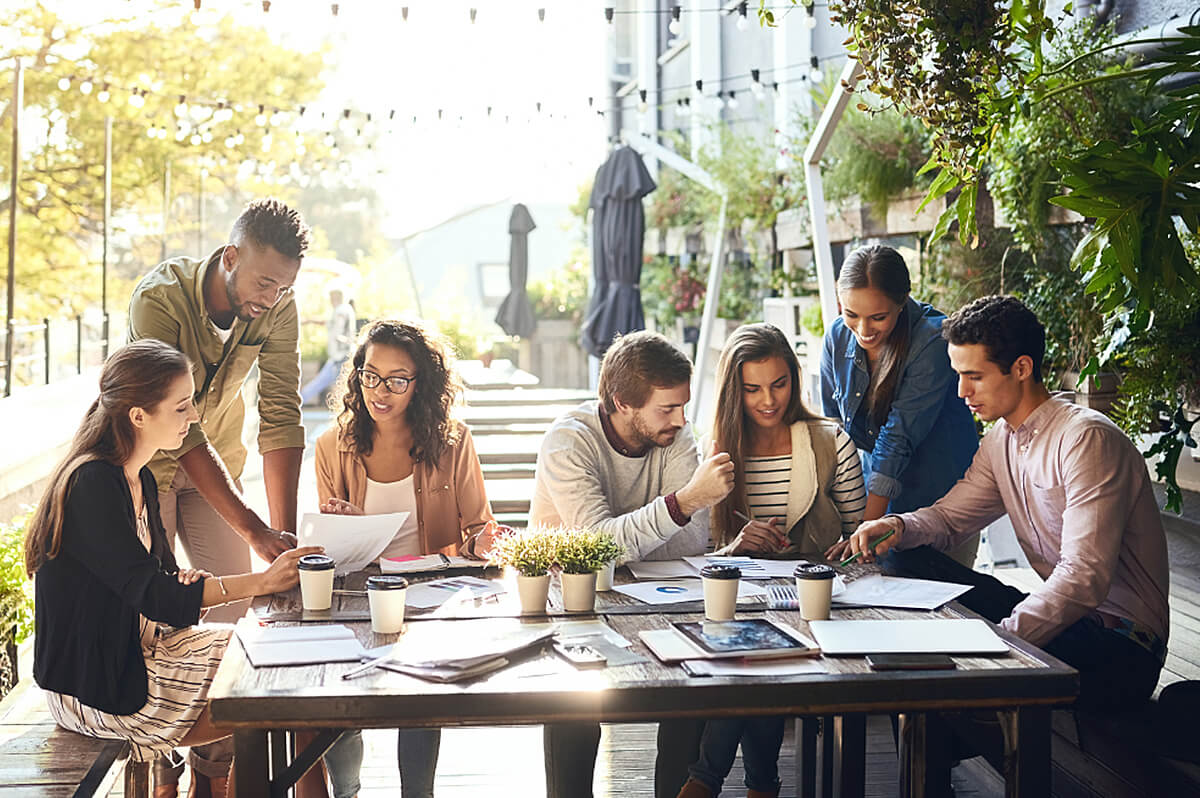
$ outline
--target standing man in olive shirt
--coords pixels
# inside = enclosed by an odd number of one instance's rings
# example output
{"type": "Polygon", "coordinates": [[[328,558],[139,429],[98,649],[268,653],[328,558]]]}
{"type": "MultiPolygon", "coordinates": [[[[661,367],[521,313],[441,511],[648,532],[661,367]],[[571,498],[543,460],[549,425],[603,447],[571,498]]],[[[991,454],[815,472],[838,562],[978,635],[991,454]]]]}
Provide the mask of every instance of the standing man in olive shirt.
{"type": "MultiPolygon", "coordinates": [[[[177,451],[159,452],[149,464],[158,484],[162,518],[169,540],[179,539],[193,567],[221,575],[250,572],[250,549],[267,562],[295,545],[298,482],[305,440],[299,394],[298,314],[291,290],[308,244],[309,230],[298,213],[275,199],[252,201],[234,223],[229,242],[203,260],[181,257],[159,264],[137,284],[130,301],[128,341],[154,337],[174,346],[191,359],[195,388],[194,401],[200,416],[177,451]],[[270,527],[243,501],[239,483],[247,453],[241,441],[245,411],[242,387],[254,363],[259,364],[258,436],[271,521],[270,527]]],[[[199,775],[219,778],[228,773],[231,747],[218,743],[192,750],[192,764],[199,775]]],[[[246,612],[245,601],[209,610],[206,621],[233,621],[246,612]]],[[[178,775],[156,766],[156,784],[166,788],[178,775]]]]}

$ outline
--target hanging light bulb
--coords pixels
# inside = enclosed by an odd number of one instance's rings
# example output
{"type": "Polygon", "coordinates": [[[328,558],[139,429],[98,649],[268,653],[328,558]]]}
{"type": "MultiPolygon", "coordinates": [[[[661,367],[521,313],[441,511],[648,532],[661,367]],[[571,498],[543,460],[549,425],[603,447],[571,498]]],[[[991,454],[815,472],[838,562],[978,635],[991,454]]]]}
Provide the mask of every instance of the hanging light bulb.
{"type": "Polygon", "coordinates": [[[728,94],[728,99],[726,104],[729,109],[734,110],[738,107],[739,103],[736,98],[734,90],[730,90],[728,94]]]}
{"type": "Polygon", "coordinates": [[[231,149],[236,146],[236,138],[232,135],[225,137],[224,144],[227,149],[231,149]]]}
{"type": "Polygon", "coordinates": [[[476,21],[477,12],[477,8],[471,7],[469,10],[469,16],[471,24],[474,24],[476,21]]]}
{"type": "Polygon", "coordinates": [[[537,8],[537,13],[539,22],[544,22],[545,20],[546,9],[543,7],[537,8]]]}
{"type": "Polygon", "coordinates": [[[260,104],[258,107],[258,112],[254,119],[256,126],[263,127],[267,124],[267,119],[264,106],[260,104]]]}
{"type": "Polygon", "coordinates": [[[199,146],[202,142],[202,136],[198,133],[193,133],[190,138],[190,142],[192,146],[199,146]]]}
{"type": "Polygon", "coordinates": [[[324,141],[325,145],[332,148],[336,145],[336,140],[332,133],[325,135],[324,141]]]}
{"type": "Polygon", "coordinates": [[[245,140],[245,136],[244,136],[239,129],[235,134],[236,144],[239,145],[243,144],[245,140]]]}
{"type": "Polygon", "coordinates": [[[747,2],[741,2],[738,8],[738,18],[736,24],[737,31],[745,32],[749,27],[747,15],[748,10],[747,6],[747,2]]]}
{"type": "Polygon", "coordinates": [[[98,101],[102,103],[108,102],[110,95],[109,88],[109,84],[105,83],[102,88],[100,92],[98,92],[97,97],[98,101]]]}
{"type": "Polygon", "coordinates": [[[145,105],[145,100],[139,89],[135,89],[128,99],[129,105],[135,108],[141,108],[145,105]]]}
{"type": "Polygon", "coordinates": [[[823,79],[823,73],[820,66],[820,59],[814,54],[810,59],[811,71],[809,77],[815,83],[820,83],[823,79]]]}
{"type": "Polygon", "coordinates": [[[91,81],[85,78],[80,84],[79,89],[82,94],[86,96],[90,94],[93,89],[93,85],[91,81]]]}
{"type": "Polygon", "coordinates": [[[147,136],[152,139],[156,139],[158,134],[157,133],[157,126],[153,126],[147,129],[147,136]]]}
{"type": "Polygon", "coordinates": [[[213,139],[213,135],[211,130],[205,130],[201,136],[202,142],[206,144],[211,143],[213,139]]]}
{"type": "Polygon", "coordinates": [[[761,99],[764,93],[764,89],[760,80],[760,70],[756,69],[752,69],[751,72],[752,82],[751,87],[751,91],[755,98],[761,99]]]}
{"type": "Polygon", "coordinates": [[[188,113],[188,106],[186,102],[186,95],[179,95],[179,100],[174,109],[174,113],[177,118],[185,118],[188,113]]]}
{"type": "Polygon", "coordinates": [[[406,22],[408,21],[409,10],[409,6],[402,6],[401,9],[402,20],[406,22]]]}
{"type": "Polygon", "coordinates": [[[806,15],[805,16],[805,26],[809,29],[815,29],[816,25],[815,12],[815,6],[812,2],[805,6],[806,15]]]}
{"type": "Polygon", "coordinates": [[[681,21],[681,7],[677,5],[671,7],[670,13],[672,18],[668,26],[669,32],[673,35],[679,35],[682,29],[681,21]]]}
{"type": "Polygon", "coordinates": [[[272,136],[269,132],[262,138],[261,145],[261,150],[265,153],[270,151],[272,146],[272,136]]]}
{"type": "Polygon", "coordinates": [[[605,7],[604,12],[605,19],[608,24],[611,25],[614,23],[614,19],[615,11],[614,7],[605,7]]]}
{"type": "Polygon", "coordinates": [[[62,91],[66,91],[70,89],[71,82],[68,77],[64,76],[59,79],[57,83],[58,88],[62,91]]]}
{"type": "Polygon", "coordinates": [[[644,113],[648,110],[648,106],[647,97],[648,93],[646,89],[641,89],[639,92],[640,100],[638,106],[639,112],[644,113]]]}

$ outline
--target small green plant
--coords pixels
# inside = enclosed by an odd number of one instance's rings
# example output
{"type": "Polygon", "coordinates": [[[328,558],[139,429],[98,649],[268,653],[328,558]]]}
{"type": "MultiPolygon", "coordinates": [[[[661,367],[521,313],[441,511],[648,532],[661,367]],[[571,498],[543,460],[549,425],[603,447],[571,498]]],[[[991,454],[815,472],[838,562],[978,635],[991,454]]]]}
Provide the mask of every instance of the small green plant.
{"type": "Polygon", "coordinates": [[[588,288],[589,258],[585,251],[580,249],[572,253],[570,262],[547,275],[542,279],[528,284],[527,293],[537,320],[569,320],[578,324],[582,319],[588,301],[588,288]]]}
{"type": "Polygon", "coordinates": [[[592,529],[559,528],[553,532],[555,544],[555,560],[564,573],[573,574],[586,574],[594,572],[620,557],[625,550],[617,543],[610,533],[592,529]]]}
{"type": "Polygon", "coordinates": [[[536,527],[523,529],[509,529],[495,538],[489,557],[489,564],[513,569],[523,576],[541,576],[547,574],[555,561],[556,545],[554,530],[536,527]]]}
{"type": "Polygon", "coordinates": [[[33,632],[33,606],[32,583],[26,576],[23,549],[23,539],[29,514],[25,513],[6,524],[0,524],[0,642],[12,635],[13,642],[20,643],[33,632]]]}

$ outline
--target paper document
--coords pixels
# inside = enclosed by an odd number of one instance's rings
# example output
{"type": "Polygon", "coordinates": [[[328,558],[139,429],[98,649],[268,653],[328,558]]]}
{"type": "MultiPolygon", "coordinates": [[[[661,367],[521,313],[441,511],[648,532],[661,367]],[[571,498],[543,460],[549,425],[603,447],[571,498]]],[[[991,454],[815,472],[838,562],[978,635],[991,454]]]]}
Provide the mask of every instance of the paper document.
{"type": "Polygon", "coordinates": [[[456,556],[449,556],[439,553],[425,555],[405,555],[394,557],[379,557],[379,563],[382,573],[389,574],[399,574],[433,572],[450,569],[484,569],[487,565],[487,560],[479,560],[456,556]]]}
{"type": "Polygon", "coordinates": [[[643,580],[648,579],[673,579],[699,576],[697,569],[683,560],[664,560],[662,561],[643,561],[625,563],[632,575],[637,579],[643,580]]]}
{"type": "Polygon", "coordinates": [[[546,624],[524,625],[517,619],[488,618],[476,620],[452,621],[424,621],[408,625],[405,634],[394,644],[370,650],[368,657],[389,656],[389,661],[409,666],[469,668],[499,657],[505,657],[550,640],[555,632],[546,624]]]}
{"type": "Polygon", "coordinates": [[[349,628],[343,625],[312,625],[289,627],[264,626],[249,618],[243,618],[236,624],[236,633],[253,667],[314,664],[349,661],[359,661],[364,652],[364,648],[349,628]]]}
{"type": "Polygon", "coordinates": [[[779,577],[791,577],[795,568],[798,563],[808,561],[796,560],[780,560],[742,556],[728,556],[704,555],[685,557],[684,560],[695,568],[698,576],[699,570],[707,565],[732,565],[741,569],[743,579],[763,579],[779,577]]]}
{"type": "Polygon", "coordinates": [[[613,645],[619,647],[630,647],[632,643],[601,620],[581,620],[579,621],[558,621],[531,623],[523,624],[527,628],[547,627],[553,630],[558,640],[572,642],[578,639],[601,637],[613,645]]]}
{"type": "Polygon", "coordinates": [[[977,619],[941,619],[890,620],[849,620],[809,621],[809,629],[825,655],[859,655],[881,653],[1007,654],[1008,646],[985,620],[977,619]]]}
{"type": "Polygon", "coordinates": [[[357,516],[316,513],[305,513],[301,521],[298,539],[300,545],[323,545],[326,554],[335,560],[335,574],[342,575],[361,570],[376,560],[395,536],[409,515],[407,512],[357,516]]]}
{"type": "Polygon", "coordinates": [[[850,582],[842,592],[835,591],[832,604],[840,606],[883,607],[928,610],[937,608],[970,590],[972,586],[937,581],[886,576],[871,574],[850,582]]]}
{"type": "MultiPolygon", "coordinates": [[[[641,582],[613,587],[616,591],[650,604],[668,604],[689,601],[703,600],[703,590],[702,583],[694,578],[685,580],[641,582]]],[[[741,581],[738,588],[738,601],[758,599],[766,595],[766,591],[761,587],[741,581]]]]}
{"type": "Polygon", "coordinates": [[[457,602],[486,598],[503,594],[505,590],[502,584],[472,576],[460,576],[409,585],[406,592],[406,605],[415,608],[428,608],[437,607],[453,600],[457,602]]]}

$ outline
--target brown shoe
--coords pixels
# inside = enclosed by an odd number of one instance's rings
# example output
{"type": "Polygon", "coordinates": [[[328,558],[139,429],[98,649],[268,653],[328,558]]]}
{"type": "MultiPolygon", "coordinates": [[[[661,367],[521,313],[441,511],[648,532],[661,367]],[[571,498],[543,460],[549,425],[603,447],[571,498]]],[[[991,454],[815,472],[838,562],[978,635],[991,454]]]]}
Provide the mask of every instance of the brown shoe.
{"type": "Polygon", "coordinates": [[[713,793],[705,784],[690,778],[681,789],[676,798],[712,798],[713,793]]]}

